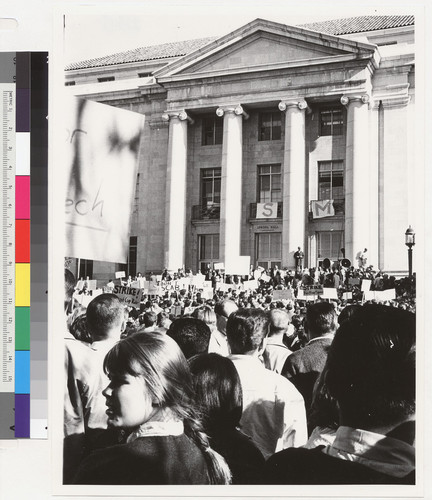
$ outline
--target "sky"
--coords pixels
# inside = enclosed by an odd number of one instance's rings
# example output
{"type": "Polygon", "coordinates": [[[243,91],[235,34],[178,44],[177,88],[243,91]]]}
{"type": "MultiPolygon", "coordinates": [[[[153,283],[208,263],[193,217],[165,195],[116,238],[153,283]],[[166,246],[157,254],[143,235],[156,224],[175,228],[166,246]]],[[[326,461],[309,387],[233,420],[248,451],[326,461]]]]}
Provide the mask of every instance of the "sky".
{"type": "Polygon", "coordinates": [[[376,1],[372,4],[352,2],[351,6],[347,0],[343,3],[325,0],[318,3],[307,0],[297,1],[283,0],[147,0],[138,3],[124,2],[119,10],[118,3],[103,2],[103,10],[100,3],[94,2],[95,6],[77,7],[66,10],[64,36],[64,62],[68,63],[115,53],[144,46],[211,36],[222,36],[259,17],[286,24],[300,24],[328,19],[334,19],[359,15],[404,14],[412,14],[415,3],[399,2],[395,0],[390,4],[376,1]]]}

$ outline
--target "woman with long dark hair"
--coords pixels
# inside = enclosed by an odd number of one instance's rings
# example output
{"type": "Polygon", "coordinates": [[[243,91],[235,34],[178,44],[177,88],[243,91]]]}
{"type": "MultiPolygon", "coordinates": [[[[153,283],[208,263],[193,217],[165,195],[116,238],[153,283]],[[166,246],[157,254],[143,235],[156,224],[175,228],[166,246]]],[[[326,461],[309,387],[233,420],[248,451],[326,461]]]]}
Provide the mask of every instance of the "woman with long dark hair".
{"type": "Polygon", "coordinates": [[[232,484],[259,484],[262,470],[265,462],[263,455],[251,439],[240,431],[239,424],[242,413],[242,391],[240,379],[234,364],[230,359],[215,353],[197,355],[189,359],[189,364],[194,377],[195,398],[202,411],[204,428],[209,437],[211,446],[226,459],[232,473],[232,484]]]}
{"type": "Polygon", "coordinates": [[[98,450],[84,460],[75,479],[75,483],[84,484],[230,484],[230,472],[225,460],[211,448],[202,427],[192,395],[192,378],[187,362],[179,347],[171,338],[157,333],[137,333],[120,341],[108,353],[104,361],[104,369],[111,381],[103,392],[107,405],[108,427],[124,430],[127,436],[124,443],[98,450]]]}

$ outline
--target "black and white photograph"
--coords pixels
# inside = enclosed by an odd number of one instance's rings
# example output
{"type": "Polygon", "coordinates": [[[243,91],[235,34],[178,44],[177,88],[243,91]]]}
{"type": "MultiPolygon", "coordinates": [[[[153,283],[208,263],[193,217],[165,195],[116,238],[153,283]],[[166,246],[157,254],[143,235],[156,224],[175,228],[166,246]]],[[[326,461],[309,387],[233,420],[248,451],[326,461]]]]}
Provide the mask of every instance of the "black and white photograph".
{"type": "Polygon", "coordinates": [[[334,7],[331,2],[301,7],[282,2],[147,2],[146,10],[115,6],[64,9],[56,59],[55,142],[56,240],[64,255],[56,254],[55,273],[64,278],[56,296],[55,387],[56,489],[67,494],[243,496],[415,497],[422,493],[424,440],[423,418],[415,410],[424,409],[422,363],[416,357],[416,343],[424,348],[424,161],[421,143],[424,89],[423,21],[414,5],[334,7]]]}

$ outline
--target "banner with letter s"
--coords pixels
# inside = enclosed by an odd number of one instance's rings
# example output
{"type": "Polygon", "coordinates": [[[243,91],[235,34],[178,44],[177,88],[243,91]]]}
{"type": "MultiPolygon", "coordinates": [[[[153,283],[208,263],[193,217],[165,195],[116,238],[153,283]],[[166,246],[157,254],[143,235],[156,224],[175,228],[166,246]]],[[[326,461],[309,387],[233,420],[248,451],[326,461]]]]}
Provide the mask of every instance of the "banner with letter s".
{"type": "Polygon", "coordinates": [[[266,203],[257,203],[256,216],[257,219],[270,218],[276,218],[277,216],[278,203],[276,202],[268,202],[266,203]]]}

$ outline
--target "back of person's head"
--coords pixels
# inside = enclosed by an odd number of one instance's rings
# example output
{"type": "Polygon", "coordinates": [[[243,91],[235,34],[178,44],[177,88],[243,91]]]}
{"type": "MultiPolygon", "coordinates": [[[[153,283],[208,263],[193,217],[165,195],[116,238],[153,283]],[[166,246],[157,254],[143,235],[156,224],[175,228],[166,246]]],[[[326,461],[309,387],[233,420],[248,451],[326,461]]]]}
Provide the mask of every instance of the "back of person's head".
{"type": "Polygon", "coordinates": [[[199,307],[193,311],[192,316],[205,322],[209,327],[212,332],[216,327],[216,314],[213,308],[208,305],[204,305],[199,307]]]}
{"type": "Polygon", "coordinates": [[[328,354],[326,383],[330,393],[338,401],[341,417],[341,424],[366,429],[372,429],[404,422],[414,415],[415,407],[415,314],[400,309],[377,304],[366,304],[358,309],[352,316],[339,327],[328,354]]]}
{"type": "Polygon", "coordinates": [[[157,314],[153,311],[148,311],[144,313],[143,318],[143,322],[145,327],[147,328],[152,326],[156,324],[157,320],[157,314]]]}
{"type": "Polygon", "coordinates": [[[226,324],[229,317],[232,313],[238,310],[238,307],[235,302],[229,299],[224,299],[224,300],[217,302],[214,309],[216,314],[217,320],[217,326],[218,330],[225,334],[226,332],[226,324]]]}
{"type": "Polygon", "coordinates": [[[278,308],[273,309],[269,312],[270,328],[269,336],[281,334],[287,332],[290,323],[289,319],[289,315],[285,310],[278,308]]]}
{"type": "Polygon", "coordinates": [[[151,394],[153,406],[162,410],[168,408],[184,423],[185,434],[194,441],[203,453],[208,466],[210,480],[211,484],[228,484],[230,480],[230,472],[226,463],[222,458],[210,448],[207,436],[203,430],[202,424],[193,394],[193,388],[192,375],[185,357],[180,348],[175,341],[166,335],[152,332],[143,332],[134,334],[120,341],[109,351],[104,360],[104,372],[111,376],[127,374],[144,379],[147,389],[151,394]]]}
{"type": "Polygon", "coordinates": [[[65,268],[64,271],[64,309],[66,313],[70,313],[70,308],[76,284],[76,280],[73,274],[70,270],[65,268]]]}
{"type": "Polygon", "coordinates": [[[354,312],[358,310],[361,306],[360,304],[354,304],[352,305],[348,305],[344,307],[341,311],[338,316],[338,322],[340,326],[344,321],[345,321],[349,319],[354,313],[354,312]]]}
{"type": "Polygon", "coordinates": [[[195,398],[204,416],[204,427],[211,437],[216,432],[234,428],[239,425],[242,412],[242,392],[240,379],[237,371],[232,361],[228,358],[215,353],[205,353],[192,357],[189,361],[189,365],[193,374],[195,398]]]}
{"type": "Polygon", "coordinates": [[[268,335],[269,327],[269,319],[267,313],[258,308],[244,308],[232,313],[228,319],[227,326],[227,340],[232,354],[251,354],[263,348],[264,338],[268,335]]]}
{"type": "Polygon", "coordinates": [[[177,342],[187,359],[199,353],[207,352],[209,344],[211,332],[207,324],[203,321],[196,318],[188,317],[182,317],[173,321],[169,327],[166,333],[177,342]]]}
{"type": "Polygon", "coordinates": [[[87,322],[88,328],[93,340],[99,340],[104,339],[111,335],[115,336],[120,335],[123,324],[125,320],[125,310],[123,305],[115,294],[101,294],[94,298],[89,304],[87,308],[87,322]]]}
{"type": "Polygon", "coordinates": [[[310,338],[314,338],[329,333],[334,333],[337,327],[337,317],[334,305],[328,302],[318,302],[308,306],[306,313],[305,328],[310,338]]]}
{"type": "Polygon", "coordinates": [[[86,343],[92,343],[92,338],[90,332],[88,331],[86,313],[83,313],[75,318],[70,327],[70,332],[76,339],[86,343]]]}

